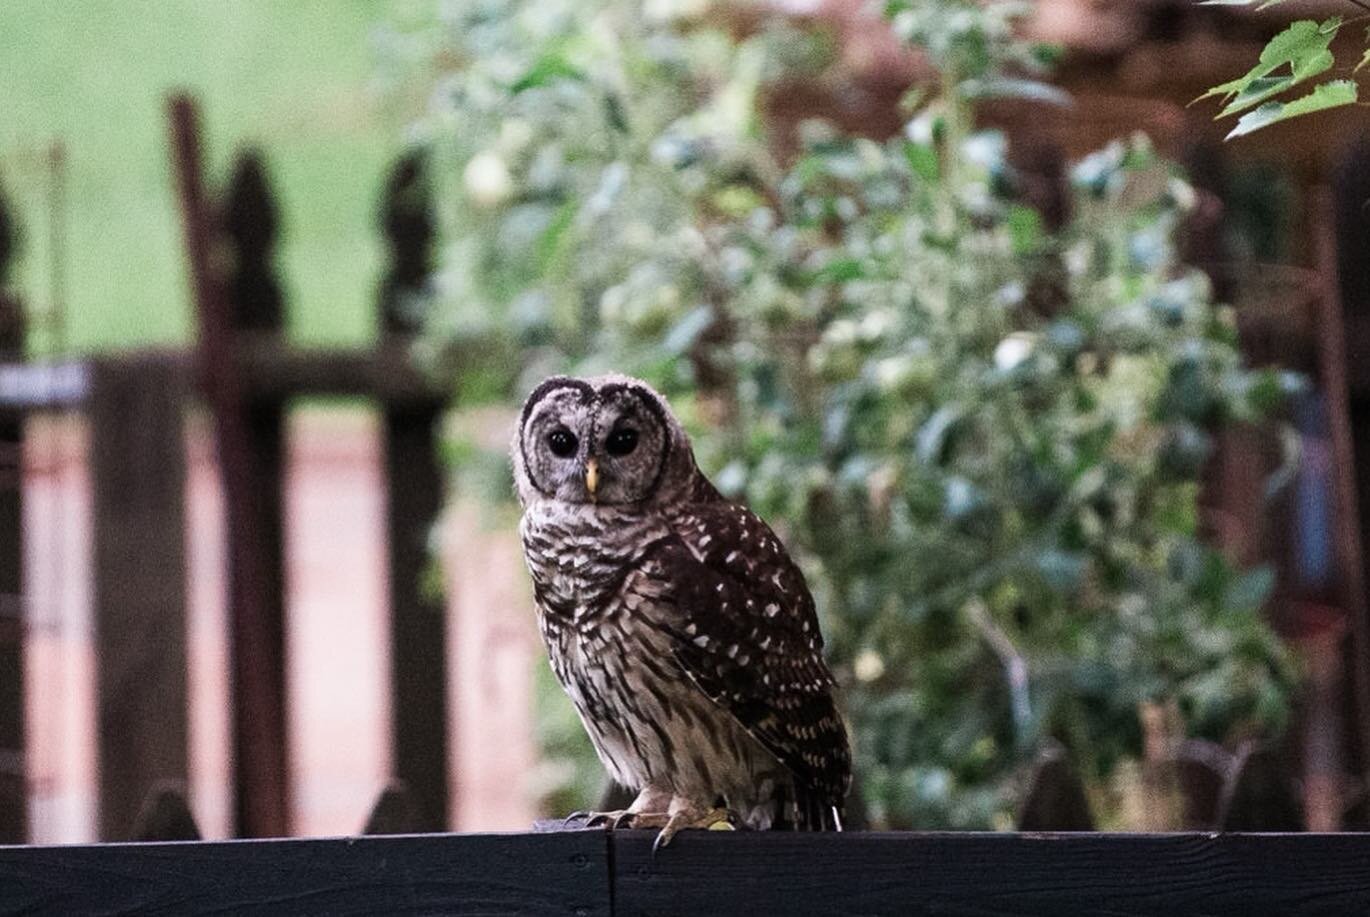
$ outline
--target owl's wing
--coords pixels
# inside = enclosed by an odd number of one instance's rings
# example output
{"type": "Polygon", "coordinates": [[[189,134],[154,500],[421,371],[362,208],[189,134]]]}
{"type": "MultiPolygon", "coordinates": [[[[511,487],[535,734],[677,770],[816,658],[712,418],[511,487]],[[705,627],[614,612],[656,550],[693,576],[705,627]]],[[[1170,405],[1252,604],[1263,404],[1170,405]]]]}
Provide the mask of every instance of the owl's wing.
{"type": "Polygon", "coordinates": [[[731,715],[796,777],[797,789],[816,797],[817,826],[830,823],[829,807],[841,809],[850,781],[850,754],[846,732],[831,695],[835,681],[822,656],[822,643],[814,602],[801,574],[771,529],[746,508],[720,501],[688,504],[671,520],[678,540],[656,555],[672,585],[678,624],[676,656],[696,685],[731,715]]]}

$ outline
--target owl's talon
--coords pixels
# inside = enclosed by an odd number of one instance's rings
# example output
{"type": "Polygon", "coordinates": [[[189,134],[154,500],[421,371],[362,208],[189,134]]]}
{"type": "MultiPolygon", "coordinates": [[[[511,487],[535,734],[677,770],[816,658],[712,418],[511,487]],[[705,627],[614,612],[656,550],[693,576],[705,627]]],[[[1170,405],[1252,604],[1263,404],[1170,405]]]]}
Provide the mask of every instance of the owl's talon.
{"type": "Polygon", "coordinates": [[[652,850],[653,857],[661,849],[668,846],[678,832],[683,829],[722,830],[736,830],[736,817],[729,810],[722,808],[710,808],[701,810],[683,810],[672,814],[661,829],[653,843],[652,850]]]}
{"type": "Polygon", "coordinates": [[[612,810],[608,811],[586,813],[586,828],[597,827],[601,825],[611,830],[618,827],[620,821],[626,816],[632,816],[628,810],[612,810]]]}

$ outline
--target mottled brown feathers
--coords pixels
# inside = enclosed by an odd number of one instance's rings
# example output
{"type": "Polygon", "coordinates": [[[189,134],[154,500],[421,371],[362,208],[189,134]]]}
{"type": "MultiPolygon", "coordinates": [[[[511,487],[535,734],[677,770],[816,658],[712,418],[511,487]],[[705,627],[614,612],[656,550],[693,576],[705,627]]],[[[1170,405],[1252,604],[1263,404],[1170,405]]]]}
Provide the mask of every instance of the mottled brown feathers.
{"type": "Polygon", "coordinates": [[[587,380],[557,377],[536,388],[522,411],[514,453],[519,494],[525,508],[521,532],[543,636],[553,669],[574,704],[603,763],[616,780],[654,798],[663,795],[701,807],[722,801],[753,827],[786,826],[813,829],[837,827],[851,775],[847,734],[833,701],[833,678],[824,661],[815,605],[800,572],[773,531],[746,508],[723,500],[696,467],[687,437],[661,397],[640,381],[613,376],[587,380]],[[643,450],[607,449],[608,438],[615,433],[643,450]],[[557,450],[548,451],[549,430],[561,437],[557,450]]]}

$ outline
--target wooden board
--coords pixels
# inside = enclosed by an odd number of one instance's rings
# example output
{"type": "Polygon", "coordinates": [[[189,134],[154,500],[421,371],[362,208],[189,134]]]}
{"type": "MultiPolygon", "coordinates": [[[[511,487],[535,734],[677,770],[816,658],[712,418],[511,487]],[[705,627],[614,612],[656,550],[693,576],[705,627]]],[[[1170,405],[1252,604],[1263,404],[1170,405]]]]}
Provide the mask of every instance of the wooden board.
{"type": "Polygon", "coordinates": [[[138,913],[143,914],[488,914],[621,915],[728,914],[1055,915],[1333,915],[1370,913],[1370,835],[849,833],[811,834],[685,832],[653,856],[651,831],[592,831],[544,834],[407,836],[203,843],[0,848],[0,914],[138,913]]]}
{"type": "Polygon", "coordinates": [[[1370,835],[1267,835],[931,834],[857,833],[814,835],[761,833],[685,832],[652,857],[652,832],[633,831],[614,834],[615,912],[622,915],[720,914],[1063,915],[1285,915],[1370,913],[1370,835]]]}
{"type": "Polygon", "coordinates": [[[602,831],[560,835],[443,835],[169,844],[126,844],[86,847],[0,847],[0,914],[50,915],[115,914],[183,915],[207,913],[243,915],[553,914],[568,917],[596,917],[611,914],[607,840],[602,831]]]}

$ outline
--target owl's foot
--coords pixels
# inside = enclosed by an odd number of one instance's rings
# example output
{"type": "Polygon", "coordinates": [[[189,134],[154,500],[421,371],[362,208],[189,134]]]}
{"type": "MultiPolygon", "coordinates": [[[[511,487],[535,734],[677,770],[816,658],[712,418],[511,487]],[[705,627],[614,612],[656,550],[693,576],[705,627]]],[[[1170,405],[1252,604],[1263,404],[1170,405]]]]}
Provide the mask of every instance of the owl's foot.
{"type": "Polygon", "coordinates": [[[583,820],[583,827],[588,828],[603,826],[612,828],[619,827],[620,821],[631,814],[628,810],[613,810],[609,811],[577,811],[572,813],[565,818],[563,825],[568,827],[574,822],[583,820]]]}
{"type": "Polygon", "coordinates": [[[569,827],[573,822],[582,821],[584,828],[604,827],[611,830],[626,828],[660,828],[666,824],[670,816],[665,813],[634,812],[630,809],[606,811],[579,811],[571,813],[563,822],[563,827],[569,827]]]}
{"type": "MultiPolygon", "coordinates": [[[[712,807],[703,808],[685,807],[670,814],[666,819],[652,846],[653,854],[668,845],[677,833],[683,829],[724,830],[736,830],[738,821],[735,815],[727,809],[712,807]]],[[[634,827],[649,827],[653,825],[635,823],[634,827]]]]}

